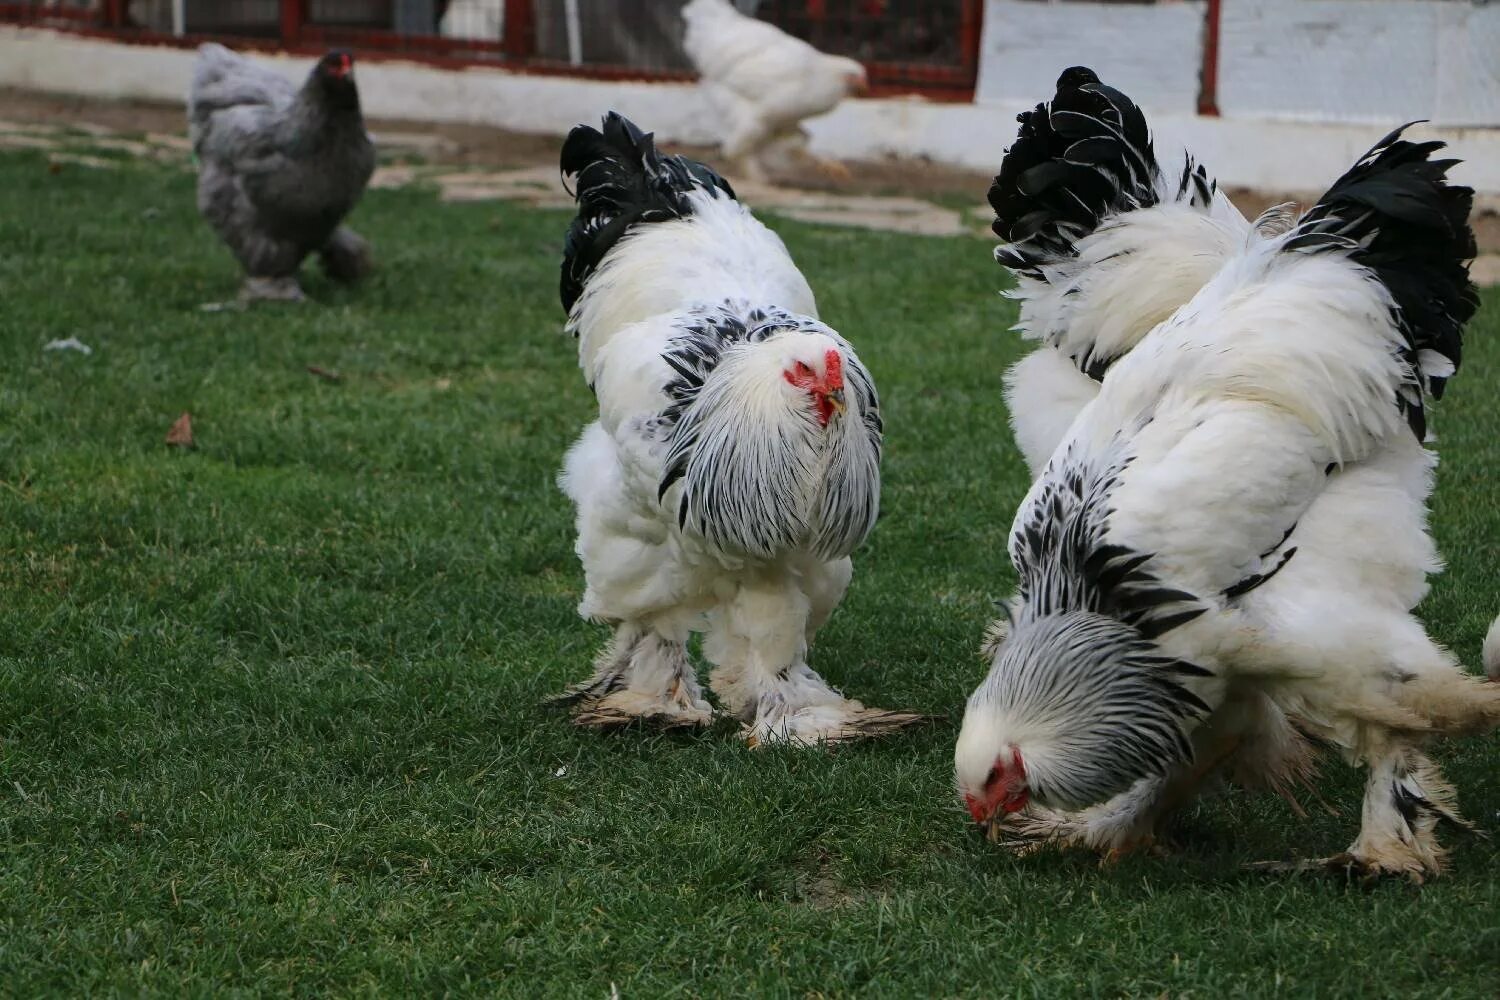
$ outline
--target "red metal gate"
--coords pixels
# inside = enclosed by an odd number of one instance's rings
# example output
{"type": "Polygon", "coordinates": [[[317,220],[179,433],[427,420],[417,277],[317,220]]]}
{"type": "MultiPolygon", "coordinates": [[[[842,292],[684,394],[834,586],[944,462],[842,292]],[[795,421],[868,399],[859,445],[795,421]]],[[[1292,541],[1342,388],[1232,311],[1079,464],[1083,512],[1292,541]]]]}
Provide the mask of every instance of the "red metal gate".
{"type": "MultiPolygon", "coordinates": [[[[217,39],[242,48],[274,48],[307,54],[338,46],[351,48],[365,58],[401,58],[448,66],[492,65],[518,71],[614,79],[685,80],[693,77],[679,46],[681,0],[618,0],[608,5],[588,0],[28,0],[0,0],[0,22],[31,24],[133,42],[186,45],[217,39]]],[[[876,94],[920,93],[938,99],[971,100],[977,73],[983,0],[749,0],[758,16],[828,52],[854,57],[865,64],[876,94]]]]}

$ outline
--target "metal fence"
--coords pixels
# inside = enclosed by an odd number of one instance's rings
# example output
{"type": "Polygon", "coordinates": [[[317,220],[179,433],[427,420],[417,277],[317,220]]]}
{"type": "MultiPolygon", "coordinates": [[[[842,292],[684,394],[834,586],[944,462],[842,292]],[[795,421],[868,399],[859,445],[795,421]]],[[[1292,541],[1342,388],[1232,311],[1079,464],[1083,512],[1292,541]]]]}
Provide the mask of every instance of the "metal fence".
{"type": "MultiPolygon", "coordinates": [[[[681,48],[683,0],[24,0],[0,0],[0,22],[35,24],[127,40],[189,44],[208,39],[303,52],[343,45],[366,57],[396,56],[449,65],[489,64],[524,71],[611,78],[688,79],[693,75],[681,48]]],[[[830,53],[851,56],[865,64],[875,93],[920,92],[937,98],[971,98],[977,73],[982,0],[734,0],[739,7],[830,53]]]]}

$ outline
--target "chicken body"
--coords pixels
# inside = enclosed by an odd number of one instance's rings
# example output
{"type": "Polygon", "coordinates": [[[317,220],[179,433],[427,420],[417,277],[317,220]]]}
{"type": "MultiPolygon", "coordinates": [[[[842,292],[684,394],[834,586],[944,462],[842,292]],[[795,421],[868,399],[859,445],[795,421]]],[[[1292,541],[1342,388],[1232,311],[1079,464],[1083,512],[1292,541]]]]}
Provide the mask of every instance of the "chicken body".
{"type": "MultiPolygon", "coordinates": [[[[854,59],[828,55],[764,21],[740,13],[729,0],[690,0],[682,10],[685,24],[684,49],[700,76],[703,89],[723,128],[722,151],[754,179],[765,180],[776,148],[789,146],[800,152],[806,143],[799,126],[803,120],[829,112],[844,99],[868,87],[864,67],[854,59]]],[[[840,165],[818,160],[819,167],[835,175],[847,174],[840,165]]]]}
{"type": "Polygon", "coordinates": [[[850,555],[873,527],[878,508],[881,423],[875,386],[848,342],[817,319],[813,294],[779,239],[751,216],[722,179],[701,164],[657,153],[649,136],[612,114],[601,132],[580,125],[563,147],[563,174],[576,177],[580,210],[568,240],[561,287],[586,380],[598,395],[599,415],[568,454],[560,482],[577,508],[578,551],[587,579],[580,614],[615,629],[591,679],[566,694],[582,724],[646,721],[664,725],[704,725],[713,718],[685,646],[691,632],[704,632],[713,691],[752,744],[831,741],[882,731],[916,717],[871,710],[831,689],[806,663],[807,647],[844,595],[852,574],[850,555]]]}
{"type": "Polygon", "coordinates": [[[345,282],[358,279],[370,268],[369,244],[342,222],[364,191],[375,166],[375,149],[365,129],[348,54],[332,53],[319,61],[300,90],[284,78],[214,43],[200,47],[188,104],[191,137],[199,168],[198,210],[234,253],[247,275],[243,298],[301,299],[297,273],[306,255],[317,252],[330,276],[345,282]]]}
{"type": "MultiPolygon", "coordinates": [[[[1332,745],[1370,770],[1360,837],[1335,863],[1370,874],[1402,873],[1418,879],[1440,871],[1443,854],[1432,833],[1439,818],[1459,822],[1451,791],[1422,749],[1430,737],[1500,722],[1500,692],[1467,676],[1411,613],[1440,563],[1425,524],[1434,458],[1423,446],[1423,391],[1439,391],[1456,364],[1459,328],[1475,306],[1460,260],[1472,253],[1467,190],[1445,186],[1431,150],[1391,136],[1350,172],[1291,233],[1275,219],[1229,243],[1201,288],[1161,326],[1146,322],[1125,352],[1112,351],[1097,389],[1086,386],[1057,404],[1076,415],[1035,434],[1034,449],[1061,425],[1061,439],[1016,517],[1011,553],[1022,582],[1010,624],[990,642],[991,673],[970,702],[956,754],[959,781],[975,815],[1027,846],[1052,839],[1114,852],[1151,840],[1160,821],[1216,770],[1284,792],[1311,775],[1312,740],[1332,745]],[[1434,289],[1429,300],[1409,294],[1413,284],[1434,289]]],[[[1038,277],[1130,258],[1060,254],[1053,265],[1039,243],[1021,243],[1038,277]]],[[[1120,226],[1101,217],[1101,239],[1120,226]]]]}

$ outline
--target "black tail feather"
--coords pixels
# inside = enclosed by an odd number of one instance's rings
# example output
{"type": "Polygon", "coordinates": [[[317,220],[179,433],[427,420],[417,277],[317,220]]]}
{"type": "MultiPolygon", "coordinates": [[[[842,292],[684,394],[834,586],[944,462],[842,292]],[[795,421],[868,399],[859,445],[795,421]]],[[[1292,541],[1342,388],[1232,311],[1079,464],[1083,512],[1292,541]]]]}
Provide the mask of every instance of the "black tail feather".
{"type": "Polygon", "coordinates": [[[635,225],[684,217],[693,211],[687,196],[692,190],[716,190],[734,199],[734,193],[728,182],[707,166],[681,156],[661,154],[655,147],[651,133],[643,133],[631,121],[612,111],[603,120],[602,131],[580,124],[569,133],[561,152],[561,169],[565,178],[574,177],[579,212],[566,234],[559,292],[564,308],[570,311],[588,279],[616,243],[635,225]]]}
{"type": "MultiPolygon", "coordinates": [[[[1076,255],[1076,241],[1092,232],[1106,216],[1157,204],[1159,171],[1145,115],[1126,95],[1101,83],[1090,69],[1073,66],[1060,76],[1053,100],[1017,117],[1021,127],[990,189],[988,198],[996,216],[992,230],[1007,243],[996,251],[1002,265],[1041,279],[1040,265],[1076,255]]],[[[1205,205],[1212,201],[1214,186],[1204,170],[1187,161],[1180,181],[1178,199],[1205,205]]]]}
{"type": "Polygon", "coordinates": [[[1474,196],[1471,188],[1448,184],[1445,174],[1458,160],[1429,158],[1446,144],[1439,141],[1413,142],[1400,138],[1411,122],[1385,136],[1348,171],[1303,216],[1282,249],[1293,252],[1342,252],[1371,270],[1392,296],[1394,321],[1407,342],[1401,358],[1411,369],[1411,382],[1399,401],[1416,436],[1424,440],[1426,431],[1423,395],[1440,398],[1447,380],[1461,364],[1463,327],[1478,308],[1477,291],[1469,278],[1467,261],[1476,254],[1475,236],[1468,222],[1474,196]]]}

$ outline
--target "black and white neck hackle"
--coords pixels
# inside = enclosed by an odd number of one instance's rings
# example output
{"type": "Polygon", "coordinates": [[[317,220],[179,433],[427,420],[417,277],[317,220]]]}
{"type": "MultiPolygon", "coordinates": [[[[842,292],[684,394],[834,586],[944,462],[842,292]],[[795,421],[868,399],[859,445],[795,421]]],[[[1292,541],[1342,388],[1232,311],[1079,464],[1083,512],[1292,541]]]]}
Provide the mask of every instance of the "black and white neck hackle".
{"type": "Polygon", "coordinates": [[[565,178],[572,178],[579,212],[566,233],[559,292],[564,309],[571,310],[589,280],[611,249],[637,225],[686,217],[694,210],[688,193],[698,189],[736,198],[729,183],[706,165],[679,155],[664,155],[655,148],[652,133],[645,133],[620,114],[611,111],[603,120],[602,131],[582,124],[572,129],[562,147],[560,168],[565,178]]]}

